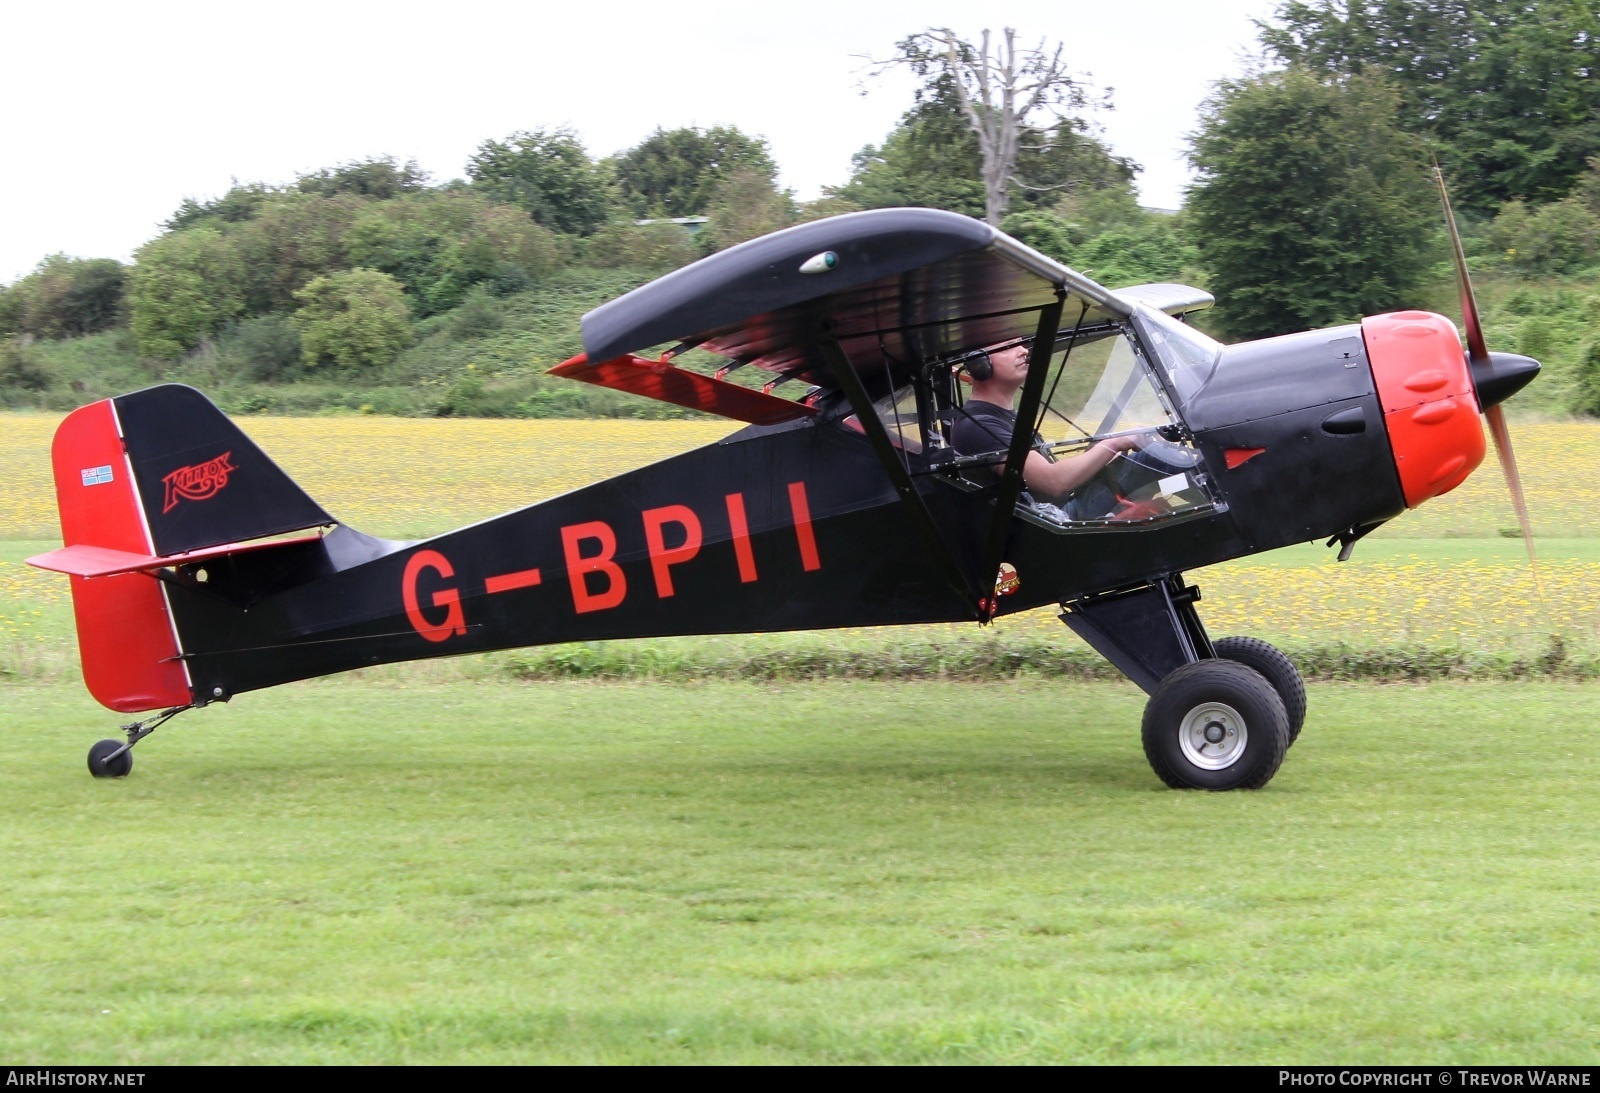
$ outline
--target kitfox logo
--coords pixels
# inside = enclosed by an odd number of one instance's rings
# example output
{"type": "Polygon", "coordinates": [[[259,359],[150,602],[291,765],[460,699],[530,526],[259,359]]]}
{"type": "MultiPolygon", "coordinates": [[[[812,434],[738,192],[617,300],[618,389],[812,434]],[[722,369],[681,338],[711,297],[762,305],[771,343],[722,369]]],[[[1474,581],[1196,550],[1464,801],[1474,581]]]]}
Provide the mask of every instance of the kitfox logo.
{"type": "Polygon", "coordinates": [[[170,512],[181,500],[202,501],[214,496],[228,484],[230,474],[236,469],[230,462],[231,450],[203,463],[179,468],[162,478],[165,488],[163,514],[170,512]]]}

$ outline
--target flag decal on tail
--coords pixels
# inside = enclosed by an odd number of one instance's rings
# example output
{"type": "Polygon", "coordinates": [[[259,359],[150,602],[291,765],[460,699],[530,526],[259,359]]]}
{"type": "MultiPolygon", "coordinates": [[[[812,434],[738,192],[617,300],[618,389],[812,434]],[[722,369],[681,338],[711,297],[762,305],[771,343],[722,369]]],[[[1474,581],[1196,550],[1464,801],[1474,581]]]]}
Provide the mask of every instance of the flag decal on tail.
{"type": "Polygon", "coordinates": [[[103,465],[97,467],[81,469],[81,477],[82,485],[87,486],[109,484],[113,482],[113,469],[111,465],[103,465]]]}
{"type": "Polygon", "coordinates": [[[228,485],[230,474],[236,469],[230,462],[231,450],[203,463],[178,468],[162,478],[165,488],[163,514],[170,512],[181,500],[202,501],[213,496],[228,485]]]}

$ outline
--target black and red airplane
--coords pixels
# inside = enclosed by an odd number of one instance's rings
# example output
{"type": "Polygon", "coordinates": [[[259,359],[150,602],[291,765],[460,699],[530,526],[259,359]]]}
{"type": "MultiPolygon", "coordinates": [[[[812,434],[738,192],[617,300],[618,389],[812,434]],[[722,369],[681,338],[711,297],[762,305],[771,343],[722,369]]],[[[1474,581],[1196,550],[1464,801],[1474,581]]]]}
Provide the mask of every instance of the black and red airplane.
{"type": "Polygon", "coordinates": [[[586,314],[581,327],[586,351],[553,372],[750,423],[717,443],[420,543],[377,539],[343,524],[303,491],[198,390],[166,384],[88,405],[66,417],[52,445],[64,547],[29,561],[70,575],[85,682],[99,702],[118,712],[163,711],[90,750],[95,776],[128,774],[132,746],[173,714],[265,687],[381,663],[579,640],[972,621],[1058,603],[1065,623],[1148,693],[1143,744],[1156,774],[1172,787],[1259,788],[1274,775],[1305,718],[1305,689],[1287,657],[1255,638],[1209,639],[1183,571],[1314,538],[1350,547],[1378,525],[1464,481],[1486,453],[1479,416],[1531,380],[1538,363],[1485,349],[1463,269],[1468,351],[1448,319],[1419,311],[1376,316],[1355,324],[1224,347],[1181,320],[1213,299],[1181,284],[1108,290],[977,220],[924,208],[854,213],[787,229],[702,259],[586,314]],[[957,454],[949,436],[964,413],[962,375],[983,368],[975,350],[1027,337],[1032,345],[1015,428],[987,453],[957,454]],[[1036,427],[1058,453],[1135,430],[1162,438],[1114,462],[1094,481],[1101,505],[1035,503],[1021,477],[1036,427]],[[727,362],[714,376],[673,363],[691,347],[727,362]],[[722,378],[742,365],[766,369],[773,380],[758,390],[722,378]],[[800,399],[771,391],[793,380],[800,399]]]}

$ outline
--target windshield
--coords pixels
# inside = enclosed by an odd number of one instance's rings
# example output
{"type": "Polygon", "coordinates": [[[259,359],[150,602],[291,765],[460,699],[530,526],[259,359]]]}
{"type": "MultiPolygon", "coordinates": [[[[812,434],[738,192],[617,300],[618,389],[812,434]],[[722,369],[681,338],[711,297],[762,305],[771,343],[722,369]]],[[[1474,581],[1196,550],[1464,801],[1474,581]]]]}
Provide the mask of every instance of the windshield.
{"type": "Polygon", "coordinates": [[[1141,306],[1136,316],[1182,404],[1187,404],[1199,391],[1209,379],[1222,350],[1222,345],[1201,332],[1161,312],[1141,306]]]}
{"type": "Polygon", "coordinates": [[[1054,360],[1040,432],[1048,442],[1069,445],[1112,434],[1167,425],[1173,421],[1128,332],[1112,331],[1076,341],[1069,353],[1054,360]]]}

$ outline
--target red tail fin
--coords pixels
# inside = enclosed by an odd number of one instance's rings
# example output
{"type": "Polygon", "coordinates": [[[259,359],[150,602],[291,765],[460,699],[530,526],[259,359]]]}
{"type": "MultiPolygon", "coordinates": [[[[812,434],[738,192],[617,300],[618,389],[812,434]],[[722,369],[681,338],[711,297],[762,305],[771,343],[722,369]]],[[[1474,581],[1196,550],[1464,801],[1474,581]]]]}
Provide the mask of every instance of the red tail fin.
{"type": "MultiPolygon", "coordinates": [[[[136,572],[93,578],[71,577],[72,596],[86,687],[100,703],[118,712],[135,712],[190,703],[190,682],[169,611],[163,583],[136,572]]],[[[82,407],[65,418],[54,436],[52,458],[63,539],[67,546],[83,544],[146,555],[156,553],[111,399],[82,407]]]]}

